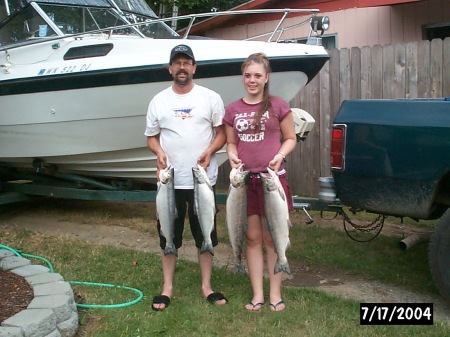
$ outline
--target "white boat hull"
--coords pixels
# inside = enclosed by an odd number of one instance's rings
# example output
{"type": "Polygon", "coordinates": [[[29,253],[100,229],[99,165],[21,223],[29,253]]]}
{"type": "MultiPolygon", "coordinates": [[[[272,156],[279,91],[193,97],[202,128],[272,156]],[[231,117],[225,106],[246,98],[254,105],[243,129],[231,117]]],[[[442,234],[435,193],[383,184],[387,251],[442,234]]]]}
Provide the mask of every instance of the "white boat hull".
{"type": "MultiPolygon", "coordinates": [[[[106,87],[6,96],[0,98],[2,109],[0,131],[0,162],[16,167],[32,168],[32,162],[38,158],[46,164],[56,165],[59,171],[91,176],[115,177],[148,180],[154,180],[156,168],[155,157],[147,147],[144,133],[146,112],[151,97],[164,88],[170,86],[171,82],[106,87]],[[11,112],[4,115],[3,111],[11,112]]],[[[239,75],[219,78],[197,80],[196,83],[206,86],[222,94],[225,104],[241,96],[243,88],[239,85],[241,80],[239,75]]],[[[272,74],[271,82],[280,96],[292,98],[296,92],[294,88],[301,88],[306,84],[307,78],[302,72],[272,74]]],[[[217,156],[220,164],[227,160],[224,149],[217,156]]]]}
{"type": "MultiPolygon", "coordinates": [[[[84,176],[137,179],[151,182],[155,181],[155,157],[147,147],[144,134],[145,120],[148,104],[155,94],[171,85],[172,81],[167,69],[170,50],[180,42],[191,46],[196,56],[197,68],[194,81],[219,93],[226,105],[242,96],[244,91],[239,67],[247,56],[255,52],[264,52],[270,60],[273,69],[270,79],[271,93],[289,101],[311,80],[329,58],[323,47],[289,43],[269,43],[265,42],[197,39],[155,39],[94,34],[50,40],[41,43],[21,46],[0,53],[0,165],[33,170],[33,162],[37,159],[46,165],[52,165],[58,172],[79,174],[84,176]],[[110,49],[107,54],[84,58],[82,54],[70,59],[67,55],[85,47],[95,50],[105,46],[110,49]]],[[[218,153],[219,164],[227,160],[226,155],[224,149],[218,153]]]]}

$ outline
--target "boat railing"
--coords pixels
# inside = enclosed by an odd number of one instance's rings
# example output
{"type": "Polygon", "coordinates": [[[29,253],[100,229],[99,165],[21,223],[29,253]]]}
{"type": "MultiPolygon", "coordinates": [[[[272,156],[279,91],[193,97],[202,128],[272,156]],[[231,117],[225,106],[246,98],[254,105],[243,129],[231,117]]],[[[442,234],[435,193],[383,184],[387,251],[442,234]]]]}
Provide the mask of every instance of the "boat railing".
{"type": "MultiPolygon", "coordinates": [[[[188,38],[189,34],[197,19],[208,18],[198,24],[202,24],[217,17],[226,16],[258,14],[273,14],[278,13],[282,15],[276,26],[272,31],[247,38],[244,40],[251,40],[260,38],[269,35],[267,42],[278,42],[285,31],[310,23],[312,17],[316,16],[320,11],[317,9],[291,9],[288,8],[284,9],[264,9],[248,10],[226,11],[206,13],[193,14],[169,18],[169,21],[189,19],[189,23],[187,28],[180,31],[183,35],[183,38],[188,38]],[[282,24],[289,15],[290,14],[298,13],[309,14],[307,18],[299,23],[286,27],[282,28],[282,24]],[[274,36],[278,34],[278,38],[274,41],[274,36]]],[[[165,20],[164,18],[159,20],[165,20]]]]}
{"type": "MultiPolygon", "coordinates": [[[[137,22],[103,28],[81,32],[70,34],[65,34],[61,36],[37,37],[31,38],[24,43],[20,43],[8,45],[0,46],[0,51],[5,51],[21,47],[25,45],[36,44],[44,42],[55,41],[68,38],[81,38],[84,36],[96,34],[104,34],[106,38],[111,38],[116,31],[122,31],[130,28],[134,30],[143,26],[155,25],[160,23],[167,25],[167,22],[176,22],[184,20],[189,20],[187,27],[179,31],[180,35],[171,38],[187,39],[191,37],[190,33],[193,28],[197,25],[205,24],[209,20],[213,20],[217,18],[227,16],[250,15],[280,14],[281,16],[274,29],[268,32],[246,38],[243,40],[252,40],[261,39],[267,37],[266,42],[282,42],[281,37],[285,31],[296,28],[303,25],[311,24],[314,18],[318,18],[319,9],[287,9],[263,9],[249,10],[223,11],[203,13],[192,14],[162,18],[150,19],[141,22],[137,22]],[[303,14],[307,18],[302,18],[300,22],[283,28],[283,24],[288,16],[292,14],[303,14]],[[205,19],[196,24],[194,23],[200,19],[205,19]]],[[[310,28],[309,39],[314,32],[310,28]]],[[[137,37],[144,37],[140,34],[133,34],[137,37]]]]}
{"type": "MultiPolygon", "coordinates": [[[[281,17],[273,30],[243,39],[246,40],[254,40],[263,38],[269,36],[266,42],[280,42],[284,32],[298,27],[304,25],[310,24],[314,18],[318,16],[321,10],[315,9],[287,9],[265,9],[247,10],[225,11],[212,12],[191,14],[164,18],[153,19],[144,22],[132,24],[131,26],[139,26],[151,24],[174,22],[186,20],[189,20],[187,27],[179,30],[180,38],[185,39],[189,38],[191,30],[197,25],[208,23],[208,21],[213,20],[220,17],[246,15],[281,14],[281,17]],[[297,14],[305,14],[306,18],[293,25],[283,27],[283,24],[286,18],[291,14],[297,14]],[[196,21],[204,18],[206,19],[195,24],[196,21]]],[[[123,25],[125,26],[111,27],[110,33],[111,35],[114,30],[129,27],[129,25],[123,25]]],[[[313,33],[311,28],[308,38],[313,33]]]]}

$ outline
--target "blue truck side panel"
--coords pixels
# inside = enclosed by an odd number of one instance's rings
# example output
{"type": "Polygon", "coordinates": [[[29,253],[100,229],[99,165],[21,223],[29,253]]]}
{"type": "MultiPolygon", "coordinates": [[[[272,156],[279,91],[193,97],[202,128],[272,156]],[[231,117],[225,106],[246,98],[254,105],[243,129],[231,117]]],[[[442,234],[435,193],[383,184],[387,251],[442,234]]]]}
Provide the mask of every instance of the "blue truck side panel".
{"type": "Polygon", "coordinates": [[[396,100],[351,100],[343,102],[333,124],[343,124],[347,125],[345,149],[345,167],[344,171],[332,170],[339,199],[343,204],[379,213],[426,219],[433,213],[435,205],[433,201],[443,177],[450,172],[450,102],[443,99],[400,99],[396,100]]]}

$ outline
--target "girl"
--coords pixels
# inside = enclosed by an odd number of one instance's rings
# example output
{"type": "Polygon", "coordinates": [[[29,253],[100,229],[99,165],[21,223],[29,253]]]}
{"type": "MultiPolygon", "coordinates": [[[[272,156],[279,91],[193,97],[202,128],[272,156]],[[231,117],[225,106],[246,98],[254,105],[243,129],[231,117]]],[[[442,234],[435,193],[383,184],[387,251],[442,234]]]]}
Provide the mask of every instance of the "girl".
{"type": "Polygon", "coordinates": [[[286,172],[283,166],[285,157],[293,151],[296,145],[293,117],[289,105],[283,99],[269,95],[269,81],[270,65],[266,56],[260,52],[249,56],[241,66],[244,87],[246,92],[244,97],[227,105],[224,119],[227,141],[227,152],[231,167],[236,168],[243,162],[246,170],[251,172],[248,187],[248,227],[245,235],[246,241],[246,258],[253,295],[251,301],[244,307],[249,311],[260,311],[265,302],[263,288],[264,266],[264,259],[263,244],[266,249],[270,286],[269,303],[272,311],[283,311],[286,306],[281,296],[282,272],[274,274],[274,267],[277,260],[277,256],[271,236],[264,224],[264,204],[262,184],[259,173],[266,172],[268,167],[277,172],[288,199],[289,210],[293,210],[292,197],[286,179],[286,172]]]}

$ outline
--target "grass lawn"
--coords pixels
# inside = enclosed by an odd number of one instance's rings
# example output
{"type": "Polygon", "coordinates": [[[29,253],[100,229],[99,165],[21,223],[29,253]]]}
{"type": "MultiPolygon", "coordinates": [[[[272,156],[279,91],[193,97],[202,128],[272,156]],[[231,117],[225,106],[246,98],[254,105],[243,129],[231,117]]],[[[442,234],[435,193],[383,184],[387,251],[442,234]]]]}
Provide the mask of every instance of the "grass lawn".
{"type": "MultiPolygon", "coordinates": [[[[359,302],[333,296],[309,287],[285,287],[283,294],[287,307],[285,311],[273,314],[266,304],[261,312],[249,312],[242,308],[251,296],[249,280],[245,275],[234,275],[229,269],[216,267],[213,272],[212,286],[226,295],[230,302],[225,307],[216,307],[208,303],[200,296],[198,263],[179,259],[176,267],[174,296],[169,307],[163,312],[151,311],[151,298],[161,290],[161,264],[159,256],[151,253],[102,245],[66,237],[30,232],[13,225],[6,225],[0,221],[0,243],[33,255],[42,256],[51,262],[55,271],[63,275],[66,281],[75,281],[114,284],[139,289],[144,295],[143,299],[135,304],[117,308],[79,309],[81,327],[77,336],[99,337],[127,336],[131,337],[164,336],[327,336],[450,336],[450,327],[448,323],[435,322],[433,326],[361,326],[359,320],[359,302]]],[[[362,244],[350,240],[342,230],[295,224],[290,233],[292,245],[288,253],[288,260],[306,261],[311,265],[337,268],[353,275],[394,285],[400,285],[419,292],[437,294],[428,269],[426,243],[420,244],[405,252],[398,249],[398,239],[381,235],[371,242],[362,244]]],[[[72,284],[80,302],[91,304],[115,304],[128,303],[137,297],[136,292],[121,288],[110,288],[72,284]]],[[[223,219],[219,223],[221,240],[227,240],[223,219]]],[[[105,222],[128,222],[124,219],[115,220],[110,215],[105,222]]],[[[80,212],[81,206],[71,204],[72,212],[80,212]]],[[[139,222],[129,218],[134,227],[139,228],[139,222]]],[[[103,210],[98,218],[105,218],[103,210]]],[[[92,214],[88,221],[96,221],[92,214]]],[[[132,216],[141,216],[137,210],[132,216]]],[[[149,217],[147,212],[141,217],[149,217]]]]}

